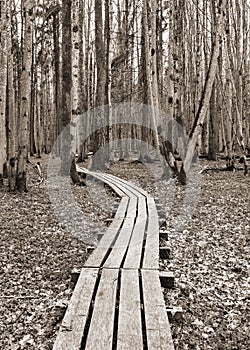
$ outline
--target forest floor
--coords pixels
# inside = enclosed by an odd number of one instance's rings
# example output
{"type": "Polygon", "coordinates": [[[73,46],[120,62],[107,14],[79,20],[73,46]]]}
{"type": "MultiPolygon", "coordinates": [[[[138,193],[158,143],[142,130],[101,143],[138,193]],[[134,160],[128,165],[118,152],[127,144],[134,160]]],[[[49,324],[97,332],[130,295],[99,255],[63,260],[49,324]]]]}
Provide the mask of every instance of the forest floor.
{"type": "MultiPolygon", "coordinates": [[[[249,243],[250,221],[250,177],[244,177],[242,171],[230,172],[212,171],[204,172],[200,177],[201,193],[195,188],[186,188],[177,184],[175,180],[164,181],[160,180],[160,171],[155,164],[145,166],[137,162],[124,161],[115,164],[108,170],[114,174],[130,180],[139,185],[158,198],[162,205],[163,214],[167,215],[167,220],[162,222],[163,229],[168,232],[169,241],[160,243],[171,245],[171,259],[160,262],[161,268],[173,271],[175,276],[175,289],[164,291],[166,305],[182,307],[184,316],[175,320],[171,326],[176,350],[246,350],[250,347],[248,334],[249,318],[249,243]],[[188,205],[194,205],[192,213],[188,205]]],[[[63,218],[59,220],[54,214],[47,187],[47,180],[40,183],[33,164],[37,159],[32,158],[28,168],[28,184],[29,192],[24,194],[10,194],[4,189],[0,189],[0,230],[1,234],[0,257],[0,350],[36,349],[41,350],[51,349],[63,315],[72,292],[73,285],[70,279],[71,270],[75,267],[81,267],[87,258],[86,245],[83,240],[67,231],[63,218]]],[[[86,187],[73,187],[73,193],[81,209],[89,219],[89,224],[84,229],[94,234],[106,229],[105,221],[112,216],[110,209],[105,210],[105,205],[100,205],[87,185],[86,187]]],[[[202,168],[208,165],[212,167],[225,166],[219,162],[208,162],[204,160],[200,162],[202,168]]],[[[41,161],[43,174],[46,178],[47,164],[47,157],[43,157],[41,161]]]]}

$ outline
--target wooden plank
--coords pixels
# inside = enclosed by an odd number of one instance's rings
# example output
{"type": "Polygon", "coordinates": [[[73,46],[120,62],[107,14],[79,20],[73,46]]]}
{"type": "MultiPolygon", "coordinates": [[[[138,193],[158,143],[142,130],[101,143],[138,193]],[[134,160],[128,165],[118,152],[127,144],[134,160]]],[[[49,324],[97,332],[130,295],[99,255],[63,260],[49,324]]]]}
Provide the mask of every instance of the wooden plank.
{"type": "Polygon", "coordinates": [[[148,197],[149,195],[146,191],[134,184],[130,181],[125,180],[121,178],[115,177],[114,175],[108,174],[104,174],[107,176],[111,178],[115,179],[120,182],[120,183],[130,187],[131,188],[132,188],[136,191],[140,193],[140,195],[145,196],[143,197],[148,197]]]}
{"type": "Polygon", "coordinates": [[[154,217],[158,217],[158,215],[156,205],[153,197],[148,197],[147,200],[148,215],[154,217]]]}
{"type": "Polygon", "coordinates": [[[123,223],[123,218],[115,218],[108,229],[107,230],[104,234],[98,245],[91,255],[89,257],[83,266],[88,267],[101,267],[104,258],[110,248],[111,248],[119,230],[123,223]]]}
{"type": "Polygon", "coordinates": [[[92,177],[93,176],[101,181],[105,183],[110,187],[116,192],[118,196],[122,197],[126,195],[125,191],[124,191],[118,186],[114,183],[110,181],[108,181],[101,175],[103,174],[92,173],[92,177]]]}
{"type": "Polygon", "coordinates": [[[119,181],[118,182],[118,178],[116,178],[105,176],[108,174],[103,174],[103,179],[108,182],[106,183],[112,184],[118,188],[122,191],[128,196],[130,197],[134,195],[135,196],[139,196],[140,194],[139,192],[134,190],[134,189],[127,185],[123,184],[119,181]]]}
{"type": "Polygon", "coordinates": [[[93,176],[106,183],[112,187],[118,195],[122,197],[125,194],[129,196],[133,194],[137,196],[141,196],[145,197],[148,196],[148,193],[142,189],[131,182],[121,179],[113,175],[105,173],[101,173],[93,172],[89,171],[88,169],[82,168],[77,165],[77,171],[80,172],[93,176]]]}
{"type": "Polygon", "coordinates": [[[137,213],[137,207],[138,199],[137,197],[133,195],[134,196],[130,196],[129,203],[127,211],[126,218],[132,217],[130,218],[135,218],[137,213]]]}
{"type": "Polygon", "coordinates": [[[125,197],[123,197],[120,203],[114,219],[107,230],[105,232],[97,247],[87,260],[84,265],[86,267],[101,267],[104,258],[108,251],[112,246],[116,236],[118,232],[122,225],[126,212],[129,200],[129,198],[125,197]]]}
{"type": "MultiPolygon", "coordinates": [[[[114,325],[114,321],[116,302],[117,285],[118,279],[119,269],[103,269],[101,278],[96,297],[92,316],[88,335],[86,345],[86,350],[112,350],[113,333],[114,325]]],[[[71,347],[67,348],[71,350],[71,347]]]]}
{"type": "Polygon", "coordinates": [[[127,209],[129,201],[129,198],[127,197],[123,197],[120,202],[119,205],[119,206],[116,212],[115,217],[115,218],[120,217],[124,218],[126,214],[127,209]]]}
{"type": "Polygon", "coordinates": [[[58,334],[54,345],[52,350],[80,350],[84,327],[86,323],[88,316],[90,306],[92,301],[93,293],[96,282],[98,275],[98,269],[82,269],[82,270],[72,296],[64,317],[58,334]]]}
{"type": "Polygon", "coordinates": [[[142,278],[143,297],[144,301],[144,307],[146,326],[146,330],[148,349],[174,350],[170,327],[160,283],[158,272],[157,270],[141,270],[142,278]]]}
{"type": "Polygon", "coordinates": [[[118,195],[118,196],[122,197],[126,194],[124,192],[120,190],[120,188],[113,183],[110,183],[104,179],[101,173],[92,172],[85,168],[79,167],[77,164],[76,166],[77,172],[79,173],[83,173],[87,175],[92,176],[102,181],[103,182],[108,184],[118,195]]]}
{"type": "Polygon", "coordinates": [[[124,220],[124,223],[122,228],[117,239],[111,252],[108,258],[104,264],[105,269],[106,268],[120,268],[122,262],[126,253],[129,243],[132,232],[133,232],[134,222],[135,219],[133,217],[129,217],[124,220]]]}
{"type": "Polygon", "coordinates": [[[147,216],[147,211],[146,207],[147,205],[146,198],[142,197],[141,196],[138,200],[138,217],[142,218],[146,218],[147,216]]]}
{"type": "Polygon", "coordinates": [[[146,240],[145,247],[143,263],[143,268],[146,269],[158,269],[159,267],[159,227],[158,216],[156,206],[153,198],[149,197],[148,199],[147,197],[148,217],[148,223],[146,240]]]}
{"type": "Polygon", "coordinates": [[[121,227],[123,223],[124,218],[122,217],[115,217],[111,224],[110,225],[104,233],[103,238],[100,240],[99,245],[100,246],[105,247],[109,247],[113,241],[117,232],[121,227]]]}
{"type": "Polygon", "coordinates": [[[107,184],[111,187],[113,187],[117,189],[118,191],[115,190],[119,196],[123,196],[126,195],[130,197],[130,196],[134,194],[132,189],[129,188],[120,184],[120,182],[115,179],[107,177],[106,174],[97,173],[93,173],[93,177],[94,176],[107,184]],[[122,195],[120,194],[122,191],[122,195]]]}
{"type": "Polygon", "coordinates": [[[131,269],[139,269],[142,255],[143,244],[144,236],[147,220],[147,218],[143,218],[137,217],[136,222],[134,226],[133,233],[130,241],[128,250],[126,258],[124,264],[124,268],[131,269]]]}
{"type": "Polygon", "coordinates": [[[121,277],[120,301],[119,306],[118,332],[117,339],[117,350],[143,349],[142,327],[141,320],[141,306],[140,299],[139,278],[137,270],[122,270],[121,277]]]}
{"type": "Polygon", "coordinates": [[[136,220],[128,250],[126,258],[124,265],[124,268],[130,268],[139,269],[141,260],[143,244],[144,237],[147,220],[146,201],[147,200],[143,197],[138,198],[138,211],[136,220]]]}

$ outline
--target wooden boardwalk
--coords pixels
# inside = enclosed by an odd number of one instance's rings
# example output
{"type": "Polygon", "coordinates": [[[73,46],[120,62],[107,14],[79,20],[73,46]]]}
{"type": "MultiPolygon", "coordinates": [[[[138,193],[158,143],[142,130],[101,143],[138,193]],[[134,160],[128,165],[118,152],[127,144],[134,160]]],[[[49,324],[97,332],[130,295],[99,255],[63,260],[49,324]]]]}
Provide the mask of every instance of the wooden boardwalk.
{"type": "Polygon", "coordinates": [[[157,210],[154,200],[145,191],[130,183],[109,174],[96,173],[77,167],[77,171],[87,173],[110,186],[121,198],[120,203],[115,215],[114,219],[101,239],[97,247],[90,256],[82,269],[59,331],[53,350],[77,350],[81,349],[94,350],[112,350],[116,349],[123,350],[149,349],[174,350],[170,329],[159,277],[159,226],[157,210]]]}

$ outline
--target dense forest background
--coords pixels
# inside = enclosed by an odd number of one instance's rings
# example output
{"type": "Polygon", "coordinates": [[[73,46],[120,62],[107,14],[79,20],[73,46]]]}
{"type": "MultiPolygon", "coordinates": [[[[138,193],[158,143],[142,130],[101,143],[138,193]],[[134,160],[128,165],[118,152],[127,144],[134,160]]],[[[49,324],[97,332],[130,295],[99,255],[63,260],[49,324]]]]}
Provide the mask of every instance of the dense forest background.
{"type": "MultiPolygon", "coordinates": [[[[173,1],[139,0],[88,0],[84,1],[74,0],[51,1],[35,0],[0,0],[0,187],[5,176],[9,178],[9,190],[26,190],[26,162],[28,155],[38,155],[50,152],[57,137],[65,126],[76,117],[96,107],[108,105],[111,111],[112,105],[124,102],[142,103],[162,110],[184,127],[190,135],[190,147],[214,161],[220,152],[232,163],[235,156],[248,156],[250,144],[250,49],[249,43],[250,5],[248,0],[177,0],[173,1]]],[[[89,150],[95,151],[107,141],[107,130],[103,130],[78,149],[79,159],[84,158],[89,150]]],[[[153,120],[147,123],[157,131],[167,127],[159,115],[152,115],[153,120]]],[[[83,128],[88,129],[95,121],[86,115],[83,128]]],[[[169,152],[175,153],[168,143],[163,152],[170,162],[169,152]]],[[[123,136],[141,133],[129,126],[123,136]]],[[[118,126],[114,131],[113,139],[121,137],[121,131],[118,126]]],[[[162,143],[155,131],[156,144],[162,143]]],[[[131,150],[134,146],[130,143],[127,150],[131,150]]]]}

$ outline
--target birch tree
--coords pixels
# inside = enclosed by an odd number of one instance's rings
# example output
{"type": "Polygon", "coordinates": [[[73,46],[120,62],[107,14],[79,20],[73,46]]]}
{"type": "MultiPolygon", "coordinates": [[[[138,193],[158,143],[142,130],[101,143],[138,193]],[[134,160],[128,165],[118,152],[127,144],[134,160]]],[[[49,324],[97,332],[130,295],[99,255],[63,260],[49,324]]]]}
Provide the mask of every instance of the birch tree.
{"type": "Polygon", "coordinates": [[[7,145],[8,171],[8,187],[11,192],[15,191],[16,177],[16,170],[17,140],[16,142],[17,134],[17,124],[16,111],[15,104],[17,104],[15,93],[15,86],[14,81],[15,77],[14,72],[14,55],[13,51],[12,30],[11,1],[7,1],[7,7],[6,12],[8,21],[7,24],[7,59],[8,65],[7,84],[8,98],[7,102],[8,106],[8,112],[7,135],[8,140],[7,145]]]}
{"type": "Polygon", "coordinates": [[[4,166],[6,162],[6,127],[5,129],[6,121],[6,96],[7,74],[7,55],[6,51],[7,45],[7,40],[6,31],[7,27],[6,12],[7,6],[6,1],[0,2],[0,188],[3,184],[3,176],[4,166]]]}
{"type": "Polygon", "coordinates": [[[104,164],[104,154],[102,149],[105,144],[105,129],[103,128],[104,122],[105,89],[106,81],[106,67],[105,63],[106,59],[105,54],[104,31],[103,22],[103,15],[102,0],[95,0],[95,43],[96,65],[96,72],[97,76],[96,87],[96,95],[95,104],[96,108],[95,115],[95,124],[98,131],[96,134],[97,136],[96,143],[95,152],[97,152],[94,159],[93,165],[95,169],[102,168],[104,164]]]}
{"type": "Polygon", "coordinates": [[[22,18],[24,22],[23,50],[22,69],[20,85],[20,95],[21,99],[20,104],[19,129],[18,142],[18,158],[17,169],[16,186],[17,190],[21,191],[27,191],[26,166],[28,154],[29,138],[29,124],[30,112],[31,90],[31,76],[32,54],[32,31],[33,9],[33,1],[23,0],[22,5],[22,18]]]}
{"type": "Polygon", "coordinates": [[[61,154],[62,164],[61,171],[61,175],[68,176],[71,164],[71,142],[70,125],[72,114],[72,43],[71,18],[72,0],[63,0],[62,3],[62,88],[61,103],[62,109],[61,118],[61,125],[63,133],[62,142],[61,154]]]}

